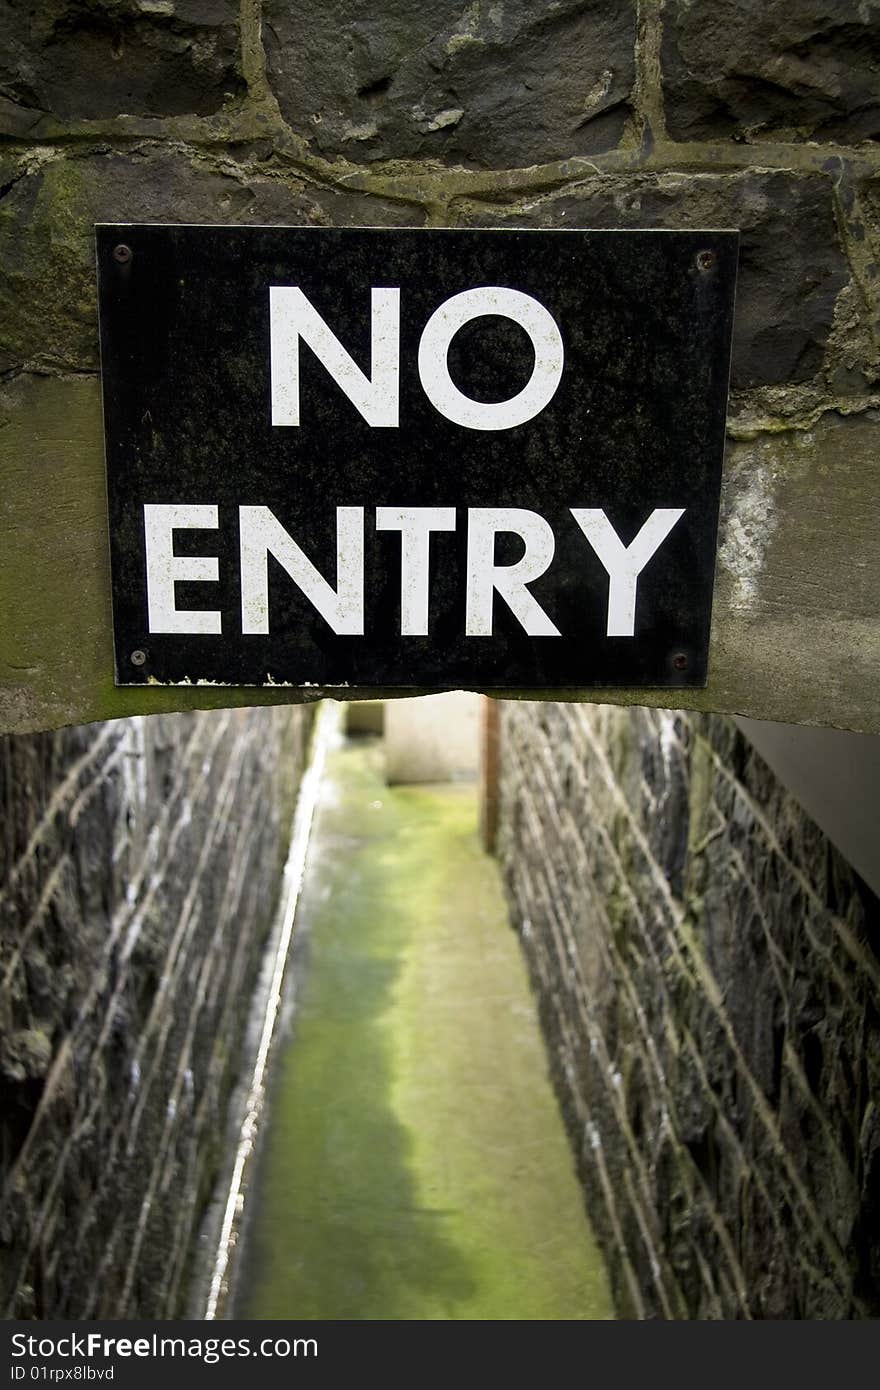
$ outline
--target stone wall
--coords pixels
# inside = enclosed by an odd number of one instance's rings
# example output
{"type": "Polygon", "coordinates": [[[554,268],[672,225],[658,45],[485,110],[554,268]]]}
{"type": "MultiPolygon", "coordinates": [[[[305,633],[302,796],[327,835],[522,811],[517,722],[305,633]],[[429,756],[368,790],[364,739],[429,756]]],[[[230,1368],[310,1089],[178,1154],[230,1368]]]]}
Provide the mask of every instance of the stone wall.
{"type": "MultiPolygon", "coordinates": [[[[875,0],[434,0],[41,0],[6,0],[0,22],[0,727],[27,731],[142,711],[289,698],[285,691],[124,690],[112,686],[93,226],[100,221],[446,226],[740,227],[742,239],[720,551],[708,688],[685,697],[702,708],[861,729],[880,727],[878,695],[880,276],[879,20],[875,0]]],[[[539,980],[571,1116],[624,1303],[636,1311],[842,1314],[876,1308],[870,1229],[876,1202],[876,968],[858,886],[722,722],[549,706],[504,709],[502,853],[539,980]]],[[[159,1312],[175,1307],[190,1231],[176,1192],[203,1188],[227,1061],[223,1051],[237,973],[247,970],[235,919],[263,919],[269,880],[253,866],[278,849],[263,778],[281,725],[267,716],[225,716],[74,731],[4,748],[18,791],[4,834],[6,960],[4,1073],[12,1097],[4,1126],[3,1287],[25,1313],[159,1312]],[[213,814],[228,798],[236,808],[221,836],[213,814]],[[178,867],[163,889],[158,870],[167,854],[178,867]],[[56,1239],[72,1212],[76,1239],[56,1239]],[[226,727],[223,757],[207,754],[226,727]]],[[[613,698],[646,706],[665,693],[628,690],[613,698]]]]}
{"type": "MultiPolygon", "coordinates": [[[[4,500],[0,505],[0,588],[10,615],[0,631],[0,726],[21,731],[139,711],[244,700],[232,690],[136,691],[111,688],[93,225],[96,221],[638,228],[737,227],[742,235],[720,559],[708,690],[686,692],[696,707],[857,729],[880,728],[877,669],[880,558],[872,523],[880,502],[876,409],[880,403],[880,101],[880,16],[872,0],[547,0],[435,0],[161,0],[47,0],[35,7],[7,0],[0,19],[0,405],[4,500]],[[80,597],[75,623],[65,600],[74,582],[80,597]]],[[[655,691],[613,697],[656,704],[655,691]]],[[[262,702],[286,698],[268,689],[247,697],[262,702]]]]}
{"type": "Polygon", "coordinates": [[[880,904],[790,797],[732,723],[724,718],[547,703],[501,706],[499,852],[514,918],[531,966],[559,1091],[595,1225],[605,1246],[620,1309],[636,1317],[850,1318],[880,1315],[880,904]]]}
{"type": "Polygon", "coordinates": [[[304,757],[305,710],[155,716],[0,740],[0,1306],[4,1316],[70,1318],[175,1316],[182,1308],[195,1231],[221,1157],[227,1096],[238,1071],[238,1051],[263,941],[274,914],[295,789],[304,757]]]}

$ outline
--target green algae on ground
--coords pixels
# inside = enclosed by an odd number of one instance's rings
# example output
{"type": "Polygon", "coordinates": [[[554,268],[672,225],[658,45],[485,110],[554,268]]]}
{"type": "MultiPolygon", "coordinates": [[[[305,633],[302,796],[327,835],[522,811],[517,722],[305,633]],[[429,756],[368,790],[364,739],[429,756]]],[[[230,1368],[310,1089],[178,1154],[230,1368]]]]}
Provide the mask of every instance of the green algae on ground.
{"type": "Polygon", "coordinates": [[[496,865],[478,848],[474,791],[464,786],[386,788],[376,743],[355,742],[331,755],[303,894],[294,968],[296,995],[293,1033],[278,1060],[235,1314],[249,1318],[364,1319],[577,1319],[613,1317],[605,1273],[586,1219],[564,1131],[547,1075],[536,1017],[516,939],[507,924],[496,865]]]}

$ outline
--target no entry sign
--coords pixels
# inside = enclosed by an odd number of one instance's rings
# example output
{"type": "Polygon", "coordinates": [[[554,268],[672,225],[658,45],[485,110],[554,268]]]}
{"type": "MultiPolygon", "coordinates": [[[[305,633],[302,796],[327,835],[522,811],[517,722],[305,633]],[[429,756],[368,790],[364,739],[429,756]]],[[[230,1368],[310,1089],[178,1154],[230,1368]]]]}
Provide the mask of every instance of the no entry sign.
{"type": "Polygon", "coordinates": [[[123,225],[98,227],[97,238],[117,684],[212,682],[235,685],[558,687],[705,684],[737,247],[736,232],[472,231],[123,225]]]}

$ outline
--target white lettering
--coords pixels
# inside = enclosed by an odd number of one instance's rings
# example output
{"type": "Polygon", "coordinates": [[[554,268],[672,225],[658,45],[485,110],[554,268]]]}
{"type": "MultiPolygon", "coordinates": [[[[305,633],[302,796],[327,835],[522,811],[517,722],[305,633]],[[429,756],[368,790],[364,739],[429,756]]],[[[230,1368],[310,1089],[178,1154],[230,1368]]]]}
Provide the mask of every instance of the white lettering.
{"type": "Polygon", "coordinates": [[[240,506],[239,511],[240,537],[242,633],[246,635],[269,634],[268,555],[273,555],[336,634],[341,635],[364,635],[364,507],[337,507],[337,589],[330,586],[267,506],[240,506]]]}
{"type": "Polygon", "coordinates": [[[399,415],[399,314],[400,289],[395,288],[372,288],[371,296],[371,376],[367,377],[299,287],[271,286],[270,291],[270,357],[272,422],[274,426],[300,426],[299,353],[300,338],[306,343],[369,425],[376,427],[397,427],[399,415]]]}
{"type": "Polygon", "coordinates": [[[547,309],[531,296],[509,288],[489,286],[467,290],[452,296],[435,310],[422,333],[418,353],[418,368],[424,391],[437,410],[452,422],[473,430],[493,431],[509,429],[527,422],[541,412],[553,397],[560,382],[564,363],[564,348],[559,328],[547,309]],[[495,314],[510,319],[523,328],[531,340],[536,356],[531,378],[519,393],[505,401],[494,403],[478,402],[464,395],[453,382],[448,369],[448,350],[453,337],[471,319],[495,314]]]}
{"type": "Polygon", "coordinates": [[[496,589],[526,632],[532,636],[561,636],[560,632],[526,587],[544,573],[554,558],[555,541],[552,529],[544,518],[531,510],[512,508],[472,508],[468,513],[466,616],[466,636],[491,636],[493,629],[493,597],[496,589]],[[498,531],[517,533],[525,543],[525,551],[521,559],[511,566],[495,565],[495,538],[498,531]]]}
{"type": "Polygon", "coordinates": [[[633,636],[635,628],[635,610],[638,577],[683,514],[684,508],[654,509],[628,548],[624,546],[602,509],[571,509],[572,515],[609,575],[609,589],[607,623],[607,636],[633,636]]]}
{"type": "Polygon", "coordinates": [[[219,577],[219,563],[216,556],[176,556],[173,551],[173,531],[179,529],[216,529],[218,525],[218,507],[213,504],[144,504],[144,522],[148,616],[148,625],[150,633],[215,635],[221,633],[222,614],[215,610],[188,611],[176,609],[174,583],[185,581],[217,581],[219,577]]]}
{"type": "Polygon", "coordinates": [[[428,636],[430,561],[430,533],[437,531],[454,531],[456,526],[455,507],[431,507],[404,509],[379,506],[376,511],[376,524],[379,531],[401,531],[401,636],[428,636]]]}

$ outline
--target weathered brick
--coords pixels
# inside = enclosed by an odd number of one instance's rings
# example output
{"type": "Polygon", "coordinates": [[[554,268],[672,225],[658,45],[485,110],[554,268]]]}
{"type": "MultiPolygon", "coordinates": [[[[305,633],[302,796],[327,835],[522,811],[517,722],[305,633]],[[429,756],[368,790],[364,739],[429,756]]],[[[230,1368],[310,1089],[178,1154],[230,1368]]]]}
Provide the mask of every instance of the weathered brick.
{"type": "Polygon", "coordinates": [[[870,1091],[880,1064],[876,982],[879,967],[869,934],[879,906],[731,723],[720,718],[583,706],[513,704],[502,707],[498,848],[513,912],[532,970],[556,1080],[593,1217],[608,1254],[620,1307],[638,1316],[841,1318],[877,1314],[876,1184],[878,1127],[870,1091]],[[573,803],[574,819],[560,840],[553,826],[573,803]]]}
{"type": "Polygon", "coordinates": [[[263,941],[275,908],[291,784],[301,766],[306,715],[298,709],[155,717],[0,741],[0,1069],[3,1097],[0,1114],[0,1308],[27,1317],[168,1317],[183,1310],[185,1272],[200,1212],[217,1169],[227,1096],[237,1075],[239,1044],[263,941]]]}

